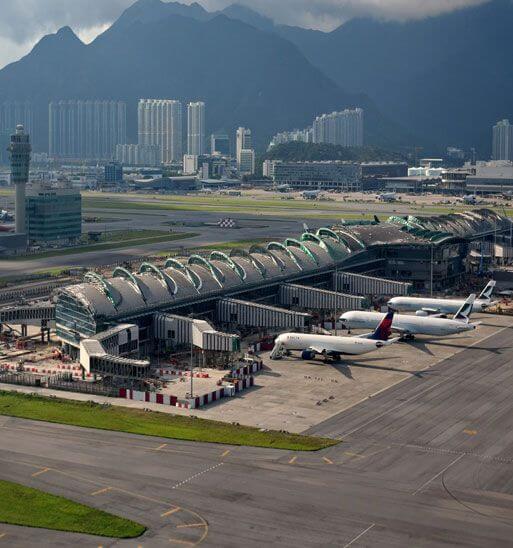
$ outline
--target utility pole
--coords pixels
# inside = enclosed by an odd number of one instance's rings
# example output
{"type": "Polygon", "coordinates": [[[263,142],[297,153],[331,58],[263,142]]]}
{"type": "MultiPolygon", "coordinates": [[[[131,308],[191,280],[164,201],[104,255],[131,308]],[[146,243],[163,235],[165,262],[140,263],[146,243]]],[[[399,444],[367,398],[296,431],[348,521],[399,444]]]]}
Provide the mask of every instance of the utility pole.
{"type": "Polygon", "coordinates": [[[431,252],[430,271],[430,295],[432,298],[433,294],[433,244],[431,244],[431,252]]]}
{"type": "Polygon", "coordinates": [[[191,378],[190,380],[190,384],[191,400],[193,397],[193,380],[194,376],[193,365],[193,347],[192,328],[191,330],[191,337],[190,358],[190,374],[191,378]]]}

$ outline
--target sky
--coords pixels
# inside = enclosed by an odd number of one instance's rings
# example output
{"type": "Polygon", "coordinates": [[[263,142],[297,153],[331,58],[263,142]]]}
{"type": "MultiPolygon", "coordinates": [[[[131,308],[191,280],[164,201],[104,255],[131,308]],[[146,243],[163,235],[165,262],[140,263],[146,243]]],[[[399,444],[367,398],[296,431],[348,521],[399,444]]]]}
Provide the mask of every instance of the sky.
{"type": "MultiPolygon", "coordinates": [[[[46,34],[53,33],[63,26],[69,25],[84,42],[88,43],[107,28],[134,0],[0,0],[0,67],[17,60],[28,52],[39,39],[46,34]]],[[[398,20],[418,19],[465,7],[483,3],[489,0],[198,0],[209,11],[221,9],[234,2],[246,5],[272,18],[278,23],[330,31],[354,16],[370,15],[379,18],[398,20]]],[[[191,0],[180,0],[184,3],[191,3],[191,0]]]]}

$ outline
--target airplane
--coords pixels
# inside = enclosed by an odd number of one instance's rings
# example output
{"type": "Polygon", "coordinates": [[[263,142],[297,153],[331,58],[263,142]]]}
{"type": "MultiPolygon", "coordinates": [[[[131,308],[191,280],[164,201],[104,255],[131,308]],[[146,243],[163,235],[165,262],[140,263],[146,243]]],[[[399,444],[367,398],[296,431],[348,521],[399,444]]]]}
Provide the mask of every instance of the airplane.
{"type": "MultiPolygon", "coordinates": [[[[462,299],[448,299],[426,298],[404,297],[394,297],[388,301],[387,305],[396,310],[403,311],[415,311],[417,316],[427,316],[435,314],[455,314],[465,301],[462,299]]],[[[490,306],[496,303],[496,301],[491,301],[491,297],[496,284],[495,280],[490,280],[486,286],[478,297],[474,302],[472,312],[482,312],[490,306]]]]}
{"type": "Polygon", "coordinates": [[[278,336],[275,341],[275,345],[270,355],[270,359],[280,359],[284,351],[301,351],[301,359],[306,360],[311,360],[318,354],[338,360],[341,355],[358,355],[365,354],[397,342],[399,338],[389,339],[394,313],[391,309],[379,322],[374,332],[358,336],[350,337],[301,333],[285,333],[278,336]]]}
{"type": "MultiPolygon", "coordinates": [[[[476,296],[473,293],[462,305],[452,319],[431,316],[427,317],[419,317],[415,315],[405,315],[398,314],[394,317],[391,328],[392,330],[400,333],[403,338],[412,339],[417,335],[447,336],[469,331],[475,330],[480,323],[470,323],[469,319],[474,301],[476,296]]],[[[375,312],[355,311],[343,313],[339,319],[342,323],[344,329],[372,328],[384,319],[384,314],[375,312]]]]}

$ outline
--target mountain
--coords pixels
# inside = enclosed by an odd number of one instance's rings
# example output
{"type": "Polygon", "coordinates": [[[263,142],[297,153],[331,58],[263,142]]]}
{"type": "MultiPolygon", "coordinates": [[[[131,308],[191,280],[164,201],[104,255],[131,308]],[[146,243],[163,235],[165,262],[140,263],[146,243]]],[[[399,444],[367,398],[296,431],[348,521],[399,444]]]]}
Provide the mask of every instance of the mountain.
{"type": "Polygon", "coordinates": [[[273,20],[245,6],[238,4],[232,4],[223,9],[221,13],[232,19],[238,20],[248,24],[256,28],[267,32],[275,30],[275,25],[273,20]]]}
{"type": "Polygon", "coordinates": [[[128,106],[128,134],[133,143],[136,139],[136,111],[138,98],[176,98],[182,101],[203,100],[207,103],[207,132],[227,131],[231,134],[241,124],[253,129],[257,146],[263,147],[275,132],[308,125],[317,114],[347,107],[362,106],[366,111],[366,139],[372,143],[392,142],[400,132],[383,117],[365,95],[347,93],[308,61],[295,45],[274,33],[267,32],[234,18],[234,13],[247,18],[252,14],[236,7],[227,11],[233,15],[210,14],[197,4],[186,6],[176,3],[164,3],[159,0],[139,0],[121,15],[113,25],[89,45],[83,44],[68,27],[41,40],[27,56],[0,71],[0,101],[18,99],[33,101],[36,109],[35,118],[37,148],[46,149],[48,136],[48,103],[53,100],[68,99],[114,99],[126,101],[128,106]]]}
{"type": "Polygon", "coordinates": [[[513,116],[513,42],[510,37],[510,30],[513,26],[513,3],[509,0],[493,0],[481,5],[418,21],[404,22],[380,21],[368,18],[353,19],[329,33],[284,26],[275,28],[279,34],[296,45],[313,64],[349,92],[367,94],[380,110],[412,133],[423,134],[425,143],[437,143],[440,150],[449,145],[477,148],[484,157],[489,156],[491,144],[491,127],[497,120],[513,116]]]}

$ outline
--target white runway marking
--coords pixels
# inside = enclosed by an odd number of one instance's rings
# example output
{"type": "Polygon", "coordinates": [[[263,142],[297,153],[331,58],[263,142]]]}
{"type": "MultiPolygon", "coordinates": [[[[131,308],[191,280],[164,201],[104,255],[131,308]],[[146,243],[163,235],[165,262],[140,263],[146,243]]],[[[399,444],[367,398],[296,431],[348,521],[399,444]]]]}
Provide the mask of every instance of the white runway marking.
{"type": "Polygon", "coordinates": [[[444,473],[451,467],[465,456],[465,454],[461,454],[448,465],[425,483],[415,491],[411,495],[415,495],[422,491],[422,490],[439,477],[444,473]]]}
{"type": "Polygon", "coordinates": [[[343,548],[347,548],[350,546],[362,537],[368,532],[375,526],[375,523],[373,523],[363,531],[351,540],[349,543],[345,544],[343,548]]]}
{"type": "Polygon", "coordinates": [[[183,485],[188,483],[196,478],[209,472],[221,466],[223,466],[224,462],[221,462],[202,471],[197,473],[194,475],[178,483],[171,488],[175,489],[183,485]]]}

